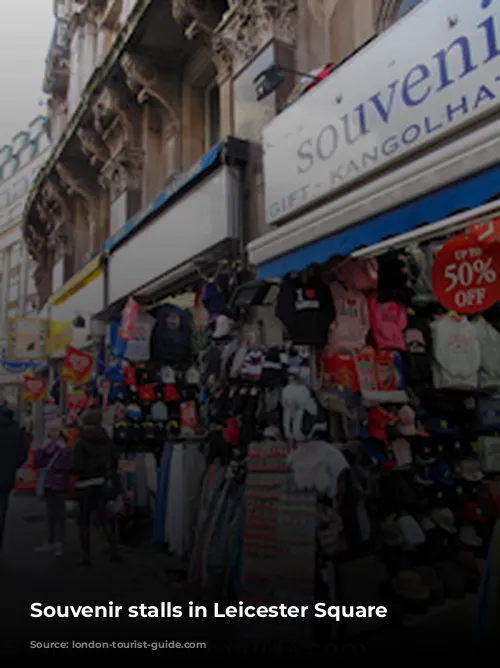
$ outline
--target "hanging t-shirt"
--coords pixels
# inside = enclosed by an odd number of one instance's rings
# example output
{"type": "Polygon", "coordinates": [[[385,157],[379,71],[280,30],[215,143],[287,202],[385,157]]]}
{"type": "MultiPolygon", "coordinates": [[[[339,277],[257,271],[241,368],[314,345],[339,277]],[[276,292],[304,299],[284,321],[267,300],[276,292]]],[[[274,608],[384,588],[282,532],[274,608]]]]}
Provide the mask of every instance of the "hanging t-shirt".
{"type": "Polygon", "coordinates": [[[380,303],[375,295],[371,295],[368,300],[368,307],[370,326],[378,349],[389,349],[406,350],[406,345],[404,335],[404,331],[407,325],[407,315],[405,307],[401,304],[396,302],[390,302],[380,303]]]}
{"type": "Polygon", "coordinates": [[[407,382],[411,385],[425,386],[431,383],[432,379],[432,339],[430,327],[428,321],[423,317],[412,312],[408,314],[408,320],[407,327],[404,332],[404,336],[407,349],[403,354],[404,375],[407,382]]]}
{"type": "Polygon", "coordinates": [[[313,277],[304,282],[300,277],[293,278],[289,277],[283,281],[277,301],[276,308],[276,315],[286,328],[290,338],[294,343],[302,345],[326,345],[329,327],[335,317],[335,310],[329,287],[317,277],[313,277]]]}
{"type": "Polygon", "coordinates": [[[358,291],[365,292],[369,292],[377,289],[378,277],[378,265],[376,259],[367,259],[367,260],[351,258],[346,261],[344,261],[335,269],[335,273],[339,281],[344,284],[347,288],[358,291]]]}
{"type": "Polygon", "coordinates": [[[352,352],[340,351],[328,344],[325,348],[321,357],[322,367],[322,382],[327,386],[340,386],[356,392],[360,389],[356,365],[356,360],[352,352]]]}
{"type": "Polygon", "coordinates": [[[367,303],[365,295],[358,291],[345,288],[340,282],[334,282],[330,287],[335,308],[336,316],[330,327],[329,334],[329,343],[332,345],[355,350],[361,349],[366,343],[366,337],[369,330],[369,321],[367,303]]]}
{"type": "Polygon", "coordinates": [[[389,302],[394,301],[408,304],[413,294],[413,288],[410,276],[410,269],[407,257],[405,253],[393,250],[390,250],[378,258],[378,298],[379,302],[389,302]]]}
{"type": "Polygon", "coordinates": [[[475,320],[473,324],[475,328],[480,348],[480,355],[481,361],[479,375],[479,385],[483,388],[493,388],[500,387],[500,332],[482,318],[475,320]]]}
{"type": "Polygon", "coordinates": [[[433,340],[433,354],[434,358],[433,371],[434,385],[436,389],[473,389],[478,387],[480,363],[481,364],[480,349],[475,326],[465,318],[459,318],[447,315],[432,323],[431,328],[433,340]]]}
{"type": "Polygon", "coordinates": [[[175,306],[165,304],[158,309],[157,314],[157,322],[154,329],[152,337],[151,346],[152,359],[167,364],[178,364],[187,361],[191,354],[191,348],[193,328],[192,316],[189,312],[175,306]]]}

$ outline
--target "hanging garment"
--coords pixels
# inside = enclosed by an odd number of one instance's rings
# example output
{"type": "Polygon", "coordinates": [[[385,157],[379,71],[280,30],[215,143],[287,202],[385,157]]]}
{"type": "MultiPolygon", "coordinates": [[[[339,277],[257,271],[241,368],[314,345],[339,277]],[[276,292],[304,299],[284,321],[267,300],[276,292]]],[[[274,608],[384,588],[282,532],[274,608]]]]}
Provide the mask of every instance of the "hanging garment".
{"type": "Polygon", "coordinates": [[[377,289],[378,277],[378,265],[376,259],[370,259],[366,260],[350,258],[341,262],[338,267],[335,267],[335,274],[338,280],[350,289],[362,292],[370,292],[377,289]]]}
{"type": "Polygon", "coordinates": [[[297,344],[310,345],[324,345],[327,341],[329,327],[335,317],[335,309],[329,288],[316,275],[306,280],[299,277],[287,277],[283,281],[276,304],[276,316],[283,324],[291,341],[297,344]]]}
{"type": "Polygon", "coordinates": [[[392,301],[380,303],[375,295],[371,295],[368,300],[368,306],[371,329],[378,349],[389,349],[406,350],[406,345],[403,333],[407,326],[407,315],[405,307],[402,304],[392,301]]]}
{"type": "Polygon", "coordinates": [[[147,484],[146,461],[145,463],[146,453],[137,453],[135,460],[136,471],[135,484],[135,503],[136,507],[143,508],[149,506],[149,496],[147,484]]]}
{"type": "Polygon", "coordinates": [[[338,481],[341,473],[349,468],[349,464],[340,450],[332,444],[322,441],[312,441],[298,446],[288,457],[288,462],[292,468],[296,485],[300,490],[315,490],[320,494],[325,494],[332,499],[337,498],[338,488],[338,481]]]}
{"type": "Polygon", "coordinates": [[[335,307],[336,316],[329,330],[329,344],[333,346],[338,346],[344,348],[357,350],[362,348],[365,344],[370,325],[369,320],[367,302],[365,295],[361,292],[350,289],[346,289],[340,282],[333,282],[330,287],[335,307]]]}
{"type": "Polygon", "coordinates": [[[157,464],[156,459],[153,453],[145,453],[145,459],[146,481],[147,488],[149,493],[155,495],[157,494],[158,486],[159,471],[157,464]]]}
{"type": "Polygon", "coordinates": [[[153,526],[153,545],[162,546],[165,544],[165,528],[168,497],[168,489],[170,474],[170,466],[172,454],[172,446],[168,443],[164,449],[162,457],[158,479],[158,487],[155,506],[155,512],[153,526]]]}
{"type": "Polygon", "coordinates": [[[165,527],[165,542],[168,543],[169,552],[175,556],[182,558],[184,554],[183,530],[184,526],[183,517],[184,519],[184,449],[182,444],[174,444],[173,449],[169,477],[167,508],[167,513],[165,527]]]}
{"type": "Polygon", "coordinates": [[[218,500],[220,490],[225,482],[225,470],[221,465],[220,460],[216,460],[210,467],[205,477],[204,489],[200,504],[197,521],[194,541],[189,570],[189,581],[194,584],[201,581],[205,545],[212,515],[218,500]]]}
{"type": "Polygon", "coordinates": [[[223,511],[225,502],[229,492],[229,480],[225,480],[220,488],[216,490],[212,501],[202,548],[200,582],[203,587],[209,587],[209,576],[208,567],[211,559],[213,559],[213,553],[211,553],[211,545],[217,525],[219,517],[223,511]]]}
{"type": "Polygon", "coordinates": [[[479,386],[486,389],[500,387],[500,332],[496,329],[483,318],[478,318],[473,322],[480,348],[480,357],[479,386]]]}
{"type": "Polygon", "coordinates": [[[447,315],[432,323],[431,328],[433,339],[433,353],[434,357],[433,376],[434,385],[436,389],[473,389],[478,387],[479,371],[481,362],[480,349],[475,326],[466,319],[447,315]]]}
{"type": "Polygon", "coordinates": [[[203,474],[205,470],[205,461],[204,457],[200,451],[197,443],[192,444],[186,444],[184,456],[184,519],[183,540],[185,553],[189,553],[193,544],[196,519],[200,498],[200,493],[203,481],[203,474]]]}
{"type": "Polygon", "coordinates": [[[408,314],[407,327],[404,332],[404,336],[407,350],[403,354],[404,375],[407,382],[410,386],[424,387],[430,384],[432,380],[432,339],[430,326],[427,320],[423,317],[412,312],[408,314]]]}

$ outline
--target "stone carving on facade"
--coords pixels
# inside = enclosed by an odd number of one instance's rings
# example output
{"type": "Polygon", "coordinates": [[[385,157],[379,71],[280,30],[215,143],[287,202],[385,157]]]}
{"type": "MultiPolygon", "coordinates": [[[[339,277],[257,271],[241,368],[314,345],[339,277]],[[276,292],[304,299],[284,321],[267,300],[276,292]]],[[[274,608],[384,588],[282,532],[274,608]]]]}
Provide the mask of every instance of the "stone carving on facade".
{"type": "Polygon", "coordinates": [[[211,0],[172,0],[172,14],[174,19],[181,25],[185,27],[185,33],[189,40],[199,36],[211,36],[215,28],[222,18],[211,0]]]}
{"type": "Polygon", "coordinates": [[[173,87],[171,78],[159,71],[155,65],[146,57],[128,52],[122,54],[121,66],[125,74],[127,85],[141,105],[150,97],[159,102],[169,115],[169,122],[172,126],[172,132],[179,130],[180,126],[178,109],[179,105],[178,96],[173,87]]]}
{"type": "Polygon", "coordinates": [[[215,30],[213,41],[213,49],[216,55],[224,60],[231,59],[233,71],[238,72],[248,63],[265,44],[274,39],[292,47],[295,45],[297,32],[297,14],[298,0],[267,1],[263,0],[242,0],[233,4],[224,19],[215,30]]]}
{"type": "Polygon", "coordinates": [[[54,178],[49,178],[44,184],[41,190],[42,207],[48,212],[49,221],[48,222],[49,227],[47,231],[50,234],[53,228],[60,222],[69,221],[71,218],[70,209],[66,201],[66,195],[54,178]]]}
{"type": "Polygon", "coordinates": [[[76,173],[60,161],[56,166],[56,171],[63,186],[70,197],[75,194],[80,196],[84,200],[88,201],[94,198],[96,194],[94,189],[87,183],[85,178],[80,173],[76,173]]]}
{"type": "Polygon", "coordinates": [[[81,145],[82,151],[89,159],[91,164],[94,165],[105,164],[109,158],[109,149],[94,128],[81,126],[77,131],[77,135],[81,145]]]}
{"type": "Polygon", "coordinates": [[[116,86],[108,85],[102,91],[93,107],[94,119],[94,126],[98,133],[103,137],[112,125],[114,121],[118,120],[122,128],[124,136],[124,141],[131,141],[133,132],[133,126],[132,121],[129,115],[131,111],[131,101],[130,97],[125,90],[116,86]]]}
{"type": "Polygon", "coordinates": [[[144,153],[142,149],[134,147],[125,146],[106,163],[102,169],[99,181],[102,186],[109,188],[111,201],[115,201],[120,195],[129,190],[141,191],[144,157],[144,153]]]}

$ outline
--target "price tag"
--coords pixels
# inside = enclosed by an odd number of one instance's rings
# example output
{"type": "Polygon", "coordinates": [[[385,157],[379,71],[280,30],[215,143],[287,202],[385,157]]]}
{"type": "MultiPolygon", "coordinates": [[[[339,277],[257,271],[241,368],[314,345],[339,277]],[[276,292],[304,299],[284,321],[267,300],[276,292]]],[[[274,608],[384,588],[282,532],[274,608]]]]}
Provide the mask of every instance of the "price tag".
{"type": "Polygon", "coordinates": [[[474,314],[485,310],[500,300],[500,244],[481,229],[473,233],[464,233],[456,236],[446,243],[436,255],[432,268],[431,277],[433,292],[443,307],[464,314],[474,314]]]}

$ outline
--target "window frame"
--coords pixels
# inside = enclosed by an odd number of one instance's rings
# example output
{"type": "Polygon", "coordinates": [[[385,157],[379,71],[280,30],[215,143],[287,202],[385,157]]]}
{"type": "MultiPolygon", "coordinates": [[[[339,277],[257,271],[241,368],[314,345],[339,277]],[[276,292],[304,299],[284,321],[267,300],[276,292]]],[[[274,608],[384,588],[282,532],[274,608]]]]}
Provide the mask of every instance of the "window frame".
{"type": "Polygon", "coordinates": [[[209,151],[212,147],[220,141],[221,137],[221,117],[220,92],[217,80],[215,77],[204,90],[204,137],[205,151],[209,151]],[[216,89],[219,96],[218,100],[218,136],[214,141],[211,135],[212,125],[211,102],[211,96],[216,89]]]}
{"type": "Polygon", "coordinates": [[[401,6],[404,0],[383,0],[377,18],[377,33],[380,33],[384,31],[411,12],[423,2],[423,0],[414,0],[415,4],[414,4],[401,13],[401,6]]]}

